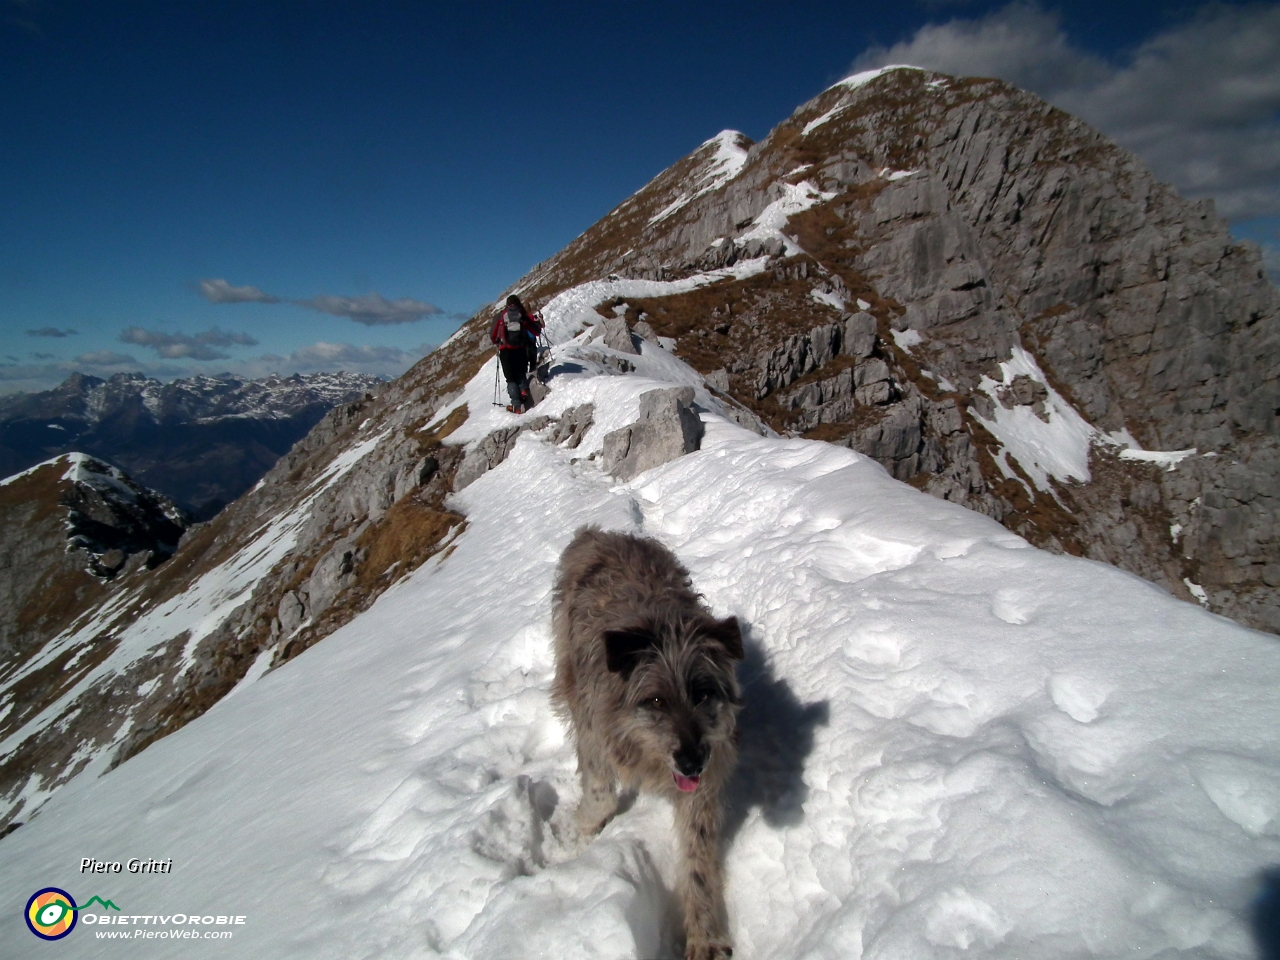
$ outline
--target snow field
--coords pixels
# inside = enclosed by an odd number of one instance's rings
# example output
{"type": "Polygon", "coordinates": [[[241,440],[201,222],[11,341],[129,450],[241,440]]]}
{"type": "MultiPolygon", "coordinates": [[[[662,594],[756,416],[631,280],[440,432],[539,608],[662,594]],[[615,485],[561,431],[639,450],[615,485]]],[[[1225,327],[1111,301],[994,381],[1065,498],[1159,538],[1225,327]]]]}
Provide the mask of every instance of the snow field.
{"type": "Polygon", "coordinates": [[[1034,357],[1022,347],[1014,345],[1010,360],[1001,363],[1002,381],[997,382],[984,375],[978,386],[995,401],[993,419],[987,420],[973,410],[973,415],[993,434],[1005,449],[997,461],[1007,477],[1018,479],[1015,473],[1004,461],[1004,454],[1012,455],[1029,475],[1037,489],[1051,492],[1050,477],[1065,482],[1090,480],[1088,464],[1090,445],[1102,435],[1048,384],[1034,357]],[[1029,406],[1003,407],[998,396],[998,387],[1010,385],[1018,375],[1025,375],[1045,386],[1048,396],[1044,404],[1048,421],[1041,421],[1029,406]]]}
{"type": "MultiPolygon", "coordinates": [[[[0,954],[23,956],[33,949],[17,908],[42,884],[111,897],[128,913],[215,911],[249,916],[231,943],[135,941],[129,955],[307,958],[675,957],[680,935],[672,897],[678,871],[665,802],[643,797],[588,843],[569,826],[577,792],[574,753],[550,707],[550,590],[556,559],[578,525],[589,523],[656,536],[679,554],[717,615],[737,614],[748,629],[741,763],[727,806],[727,904],[740,957],[1250,957],[1243,915],[1259,869],[1280,862],[1280,645],[1105,565],[1041,553],[987,518],[916,492],[854,452],[815,442],[761,438],[720,418],[700,388],[707,433],[700,450],[617,486],[586,459],[654,386],[698,381],[697,374],[648,343],[628,376],[607,373],[563,315],[562,368],[541,413],[593,401],[598,421],[576,451],[525,433],[508,459],[457,496],[469,522],[450,557],[423,565],[342,630],[107,775],[57,794],[36,819],[3,841],[2,895],[18,907],[0,914],[0,954]],[[173,856],[174,874],[84,879],[74,872],[81,857],[173,856]]],[[[488,406],[494,371],[484,368],[462,394],[473,416],[453,437],[469,443],[516,417],[488,406]]],[[[58,947],[65,956],[108,956],[86,924],[58,947]]]]}

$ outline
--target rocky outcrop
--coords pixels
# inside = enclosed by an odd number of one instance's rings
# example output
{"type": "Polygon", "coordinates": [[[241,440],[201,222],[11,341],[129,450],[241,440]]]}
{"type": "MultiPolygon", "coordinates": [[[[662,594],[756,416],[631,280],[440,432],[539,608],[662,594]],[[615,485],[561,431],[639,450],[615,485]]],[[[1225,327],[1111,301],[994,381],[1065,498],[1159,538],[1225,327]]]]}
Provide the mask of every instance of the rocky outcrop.
{"type": "Polygon", "coordinates": [[[601,466],[609,474],[622,481],[630,480],[641,473],[698,449],[704,432],[703,424],[693,407],[694,391],[689,387],[652,390],[640,396],[639,419],[633,424],[606,434],[600,456],[601,466]]]}
{"type": "Polygon", "coordinates": [[[764,257],[765,273],[690,293],[639,299],[625,306],[627,318],[677,342],[675,349],[719,391],[740,401],[776,431],[847,444],[879,461],[897,478],[995,517],[1040,546],[1111,561],[1249,625],[1280,632],[1280,597],[1273,586],[1280,473],[1271,468],[1280,438],[1280,295],[1266,277],[1255,248],[1235,244],[1209,202],[1183,201],[1134,157],[1076,119],[999,81],[956,78],[896,68],[860,85],[836,85],[805,105],[749,150],[742,173],[719,189],[654,222],[704,161],[696,151],[544,265],[543,286],[609,275],[675,279],[764,257]],[[1063,437],[1077,414],[1084,425],[1070,458],[1082,467],[1044,466],[1065,451],[1030,452],[1045,438],[1016,441],[1025,413],[1063,437]],[[1196,450],[1170,469],[1118,455],[1122,445],[1159,451],[1196,450]],[[776,204],[790,204],[786,224],[770,237],[766,225],[779,223],[776,204]],[[848,323],[856,303],[861,341],[853,348],[848,323]]]}

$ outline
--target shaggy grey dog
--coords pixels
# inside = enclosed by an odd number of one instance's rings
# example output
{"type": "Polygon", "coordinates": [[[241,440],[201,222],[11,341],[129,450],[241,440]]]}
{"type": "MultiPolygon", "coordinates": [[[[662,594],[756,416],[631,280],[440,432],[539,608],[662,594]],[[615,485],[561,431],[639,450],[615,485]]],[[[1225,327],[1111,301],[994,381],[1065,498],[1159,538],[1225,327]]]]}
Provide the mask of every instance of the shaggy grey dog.
{"type": "Polygon", "coordinates": [[[600,831],[617,810],[619,787],[664,795],[672,800],[686,866],[683,888],[687,960],[718,960],[732,956],[725,915],[719,844],[723,792],[736,762],[734,731],[741,698],[733,664],[744,656],[737,618],[715,619],[701,602],[684,567],[669,550],[654,540],[586,528],[579,530],[560,558],[554,600],[553,624],[556,662],[553,702],[570,725],[576,745],[582,788],[578,827],[588,836],[600,831]]]}

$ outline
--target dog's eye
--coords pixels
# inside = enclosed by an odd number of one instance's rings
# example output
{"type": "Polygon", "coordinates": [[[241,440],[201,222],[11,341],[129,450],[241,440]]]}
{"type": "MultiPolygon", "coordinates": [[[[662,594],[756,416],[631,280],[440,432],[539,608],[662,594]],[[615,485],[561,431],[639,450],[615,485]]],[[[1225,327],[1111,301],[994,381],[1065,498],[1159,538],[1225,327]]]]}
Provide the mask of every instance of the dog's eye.
{"type": "Polygon", "coordinates": [[[711,698],[713,694],[713,690],[707,686],[696,686],[691,691],[691,699],[695,706],[699,706],[708,702],[711,698]]]}
{"type": "Polygon", "coordinates": [[[659,697],[653,697],[648,702],[648,706],[655,710],[662,710],[665,706],[665,701],[659,697]]]}

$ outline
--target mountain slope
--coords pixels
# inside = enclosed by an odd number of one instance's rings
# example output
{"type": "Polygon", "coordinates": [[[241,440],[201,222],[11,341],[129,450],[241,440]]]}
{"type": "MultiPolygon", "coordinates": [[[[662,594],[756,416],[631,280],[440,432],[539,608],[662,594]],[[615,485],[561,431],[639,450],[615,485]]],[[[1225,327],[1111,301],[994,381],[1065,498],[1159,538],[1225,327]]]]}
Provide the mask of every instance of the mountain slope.
{"type": "MultiPolygon", "coordinates": [[[[896,69],[850,79],[802,106],[758,145],[727,131],[666,171],[513,287],[546,313],[554,340],[565,344],[591,323],[603,336],[550,366],[552,396],[579,371],[636,371],[636,342],[667,344],[661,377],[698,386],[703,408],[768,435],[798,435],[855,449],[926,492],[988,514],[1039,545],[1123,564],[1185,597],[1266,627],[1276,615],[1274,430],[1265,417],[1276,387],[1277,295],[1203,205],[1187,204],[1099,134],[1005,84],[896,69]],[[1140,450],[1137,439],[1153,446],[1223,442],[1214,450],[1140,450]]],[[[102,640],[113,651],[0,743],[0,822],[23,822],[70,779],[110,769],[199,716],[237,686],[291,660],[360,615],[392,584],[463,542],[470,522],[450,496],[519,447],[520,424],[493,421],[488,315],[483,312],[379,396],[337,407],[237,503],[186,537],[170,563],[73,623],[0,684],[0,698],[15,699],[27,674],[102,640]]],[[[551,428],[561,439],[623,426],[629,406],[574,404],[551,428]]]]}
{"type": "Polygon", "coordinates": [[[1255,250],[1234,244],[1209,202],[1185,202],[1128,153],[1079,121],[1000,81],[951,78],[911,68],[888,68],[845,80],[803,106],[749,151],[739,174],[720,188],[659,217],[719,148],[714,140],[655,180],[516,287],[535,299],[604,275],[674,278],[760,255],[769,239],[787,253],[772,269],[745,282],[662,301],[606,305],[677,339],[682,356],[781,431],[851,445],[922,489],[989,514],[1040,545],[1117,564],[1251,625],[1280,632],[1277,502],[1280,491],[1280,293],[1266,278],[1255,250]],[[1148,457],[1142,447],[1183,457],[1148,457]]]}
{"type": "MultiPolygon", "coordinates": [[[[741,772],[731,791],[727,855],[730,922],[741,957],[1026,956],[1250,956],[1243,916],[1255,872],[1280,857],[1280,741],[1274,704],[1280,657],[1275,638],[1242,628],[1107,565],[1040,552],[989,519],[898,484],[868,457],[827,444],[767,436],[739,427],[692,367],[647,341],[632,354],[589,342],[593,293],[568,291],[545,308],[558,348],[541,430],[521,433],[506,458],[454,497],[468,524],[451,543],[318,646],[234,691],[212,710],[100,779],[80,779],[3,842],[2,896],[17,904],[45,884],[113,900],[124,915],[166,918],[98,927],[116,914],[94,907],[59,948],[69,956],[105,955],[99,933],[154,934],[129,946],[136,956],[400,957],[678,956],[678,923],[670,910],[675,866],[668,809],[644,797],[587,845],[568,826],[577,794],[573,752],[550,708],[550,586],[557,555],[580,523],[655,535],[677,551],[717,614],[737,614],[749,629],[741,772]],[[707,431],[701,449],[618,485],[599,468],[606,434],[636,418],[643,393],[672,384],[692,385],[707,431]],[[77,875],[82,856],[173,858],[170,875],[77,875]],[[233,943],[168,940],[193,910],[208,914],[233,943]],[[600,415],[572,447],[555,429],[588,403],[600,415]]],[[[492,360],[422,426],[468,417],[445,439],[471,453],[520,420],[492,405],[492,360]]],[[[12,910],[0,918],[4,953],[30,952],[34,940],[12,910]]],[[[664,292],[662,283],[618,280],[617,295],[664,292]]],[[[361,444],[346,446],[347,477],[361,444]]]]}
{"type": "Polygon", "coordinates": [[[75,374],[53,391],[0,398],[0,472],[11,474],[60,453],[78,449],[120,464],[143,483],[167,494],[199,519],[207,520],[249,488],[333,406],[357,400],[382,386],[376,377],[341,372],[244,380],[227,375],[161,382],[136,374],[116,374],[107,380],[75,374]]]}

